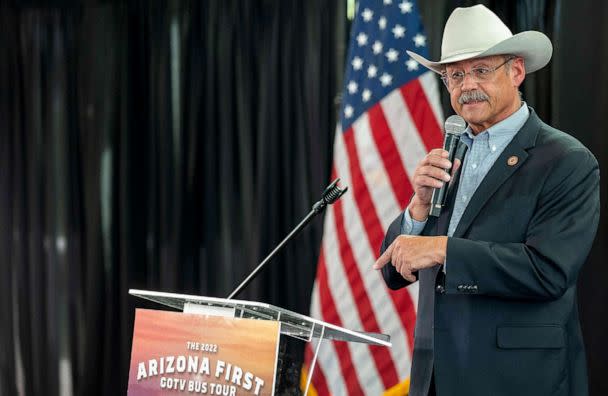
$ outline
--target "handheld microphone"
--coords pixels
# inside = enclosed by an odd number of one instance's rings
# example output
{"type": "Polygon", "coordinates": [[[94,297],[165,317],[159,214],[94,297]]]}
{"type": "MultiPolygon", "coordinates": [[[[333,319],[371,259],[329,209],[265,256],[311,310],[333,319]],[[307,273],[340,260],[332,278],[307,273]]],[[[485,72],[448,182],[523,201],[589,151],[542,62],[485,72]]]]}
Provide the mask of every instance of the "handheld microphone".
{"type": "MultiPolygon", "coordinates": [[[[460,140],[460,136],[466,129],[467,125],[464,119],[457,115],[453,115],[448,117],[444,124],[445,134],[443,149],[449,152],[448,158],[452,165],[453,166],[459,140],[460,140]]],[[[445,181],[442,187],[433,189],[433,192],[431,201],[430,216],[438,217],[441,213],[442,208],[445,204],[446,197],[447,195],[448,183],[445,181]]],[[[450,170],[447,168],[446,172],[450,170]]]]}

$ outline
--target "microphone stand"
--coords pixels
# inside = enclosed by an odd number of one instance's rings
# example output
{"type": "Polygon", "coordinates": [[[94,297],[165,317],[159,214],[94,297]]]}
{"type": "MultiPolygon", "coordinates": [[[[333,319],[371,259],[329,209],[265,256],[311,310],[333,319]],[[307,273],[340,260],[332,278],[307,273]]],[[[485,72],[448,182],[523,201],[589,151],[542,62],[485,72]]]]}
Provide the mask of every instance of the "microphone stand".
{"type": "Polygon", "coordinates": [[[237,295],[252,281],[268,262],[274,258],[278,252],[300,232],[315,216],[323,212],[327,206],[327,205],[332,204],[344,194],[349,188],[340,189],[337,185],[340,179],[335,179],[325,190],[321,199],[313,205],[312,209],[306,216],[275,248],[247,277],[245,280],[240,283],[237,287],[227,298],[228,300],[232,299],[237,295]]]}

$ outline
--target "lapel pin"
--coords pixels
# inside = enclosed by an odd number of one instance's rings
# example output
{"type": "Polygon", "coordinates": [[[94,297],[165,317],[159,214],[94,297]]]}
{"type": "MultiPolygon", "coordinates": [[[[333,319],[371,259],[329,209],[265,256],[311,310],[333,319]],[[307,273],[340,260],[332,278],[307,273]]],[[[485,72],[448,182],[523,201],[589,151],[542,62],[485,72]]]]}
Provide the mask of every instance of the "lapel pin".
{"type": "Polygon", "coordinates": [[[519,159],[517,156],[512,156],[508,158],[507,163],[510,166],[514,166],[518,163],[519,159]]]}

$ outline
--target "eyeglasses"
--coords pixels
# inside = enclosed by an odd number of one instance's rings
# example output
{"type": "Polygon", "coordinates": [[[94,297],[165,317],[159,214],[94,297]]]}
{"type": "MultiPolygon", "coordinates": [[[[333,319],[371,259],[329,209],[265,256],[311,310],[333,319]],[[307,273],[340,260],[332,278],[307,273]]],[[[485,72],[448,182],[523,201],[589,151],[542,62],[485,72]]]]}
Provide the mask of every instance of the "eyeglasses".
{"type": "Polygon", "coordinates": [[[495,71],[515,58],[516,57],[509,57],[504,62],[497,66],[492,68],[484,67],[477,67],[472,69],[468,72],[460,71],[454,71],[450,73],[443,73],[441,78],[445,86],[450,90],[460,87],[462,85],[466,75],[469,74],[474,82],[483,82],[491,80],[494,75],[495,71]]]}

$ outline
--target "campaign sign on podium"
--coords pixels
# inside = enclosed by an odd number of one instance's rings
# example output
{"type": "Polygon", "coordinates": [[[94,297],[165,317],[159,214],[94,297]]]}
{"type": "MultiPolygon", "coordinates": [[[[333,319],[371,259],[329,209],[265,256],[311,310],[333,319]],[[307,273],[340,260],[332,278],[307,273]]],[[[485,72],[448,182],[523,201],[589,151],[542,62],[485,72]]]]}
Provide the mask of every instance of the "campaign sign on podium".
{"type": "Polygon", "coordinates": [[[243,395],[273,395],[277,364],[279,333],[279,323],[275,321],[266,321],[143,309],[136,309],[128,389],[128,396],[187,395],[195,395],[199,394],[232,396],[243,395]]]}

